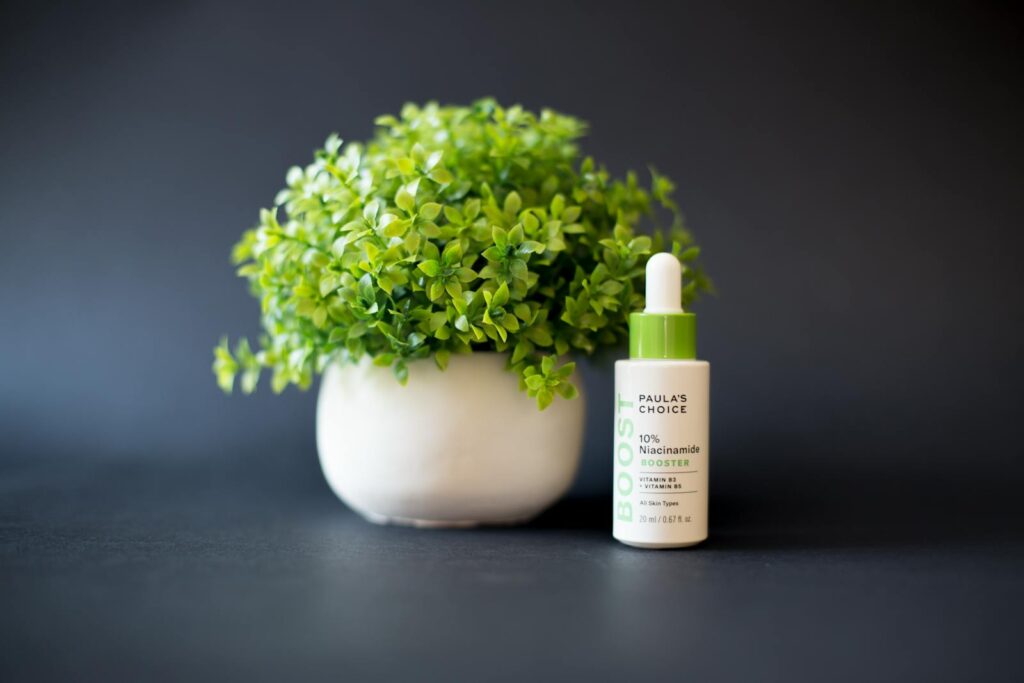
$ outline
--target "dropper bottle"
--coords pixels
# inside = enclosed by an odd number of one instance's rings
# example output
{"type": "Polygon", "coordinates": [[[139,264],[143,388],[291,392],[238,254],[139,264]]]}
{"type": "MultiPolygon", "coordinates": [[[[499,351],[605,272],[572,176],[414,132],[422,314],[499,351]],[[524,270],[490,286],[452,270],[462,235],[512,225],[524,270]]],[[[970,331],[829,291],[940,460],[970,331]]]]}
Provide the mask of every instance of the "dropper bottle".
{"type": "Polygon", "coordinates": [[[681,309],[682,266],[677,258],[669,253],[653,254],[646,266],[646,310],[630,314],[630,358],[615,363],[613,536],[624,544],[644,548],[677,548],[695,545],[708,537],[709,399],[710,363],[696,359],[696,316],[681,309]]]}

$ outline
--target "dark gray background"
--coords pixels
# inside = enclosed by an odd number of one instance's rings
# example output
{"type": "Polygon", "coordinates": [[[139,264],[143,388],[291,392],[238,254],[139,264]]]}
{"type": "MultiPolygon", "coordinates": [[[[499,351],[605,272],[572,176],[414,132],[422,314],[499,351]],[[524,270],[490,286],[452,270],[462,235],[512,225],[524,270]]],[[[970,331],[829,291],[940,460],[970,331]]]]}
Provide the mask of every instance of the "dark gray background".
{"type": "MultiPolygon", "coordinates": [[[[102,618],[102,604],[141,601],[119,624],[166,619],[192,634],[190,655],[163,657],[201,667],[259,651],[265,672],[283,672],[280,652],[302,660],[303,647],[268,649],[262,637],[217,646],[208,604],[176,613],[146,588],[162,576],[179,598],[235,584],[240,602],[267,596],[264,612],[231,613],[240,604],[222,596],[225,629],[256,622],[312,595],[290,596],[286,575],[301,575],[322,591],[337,535],[317,535],[307,512],[373,559],[354,574],[388,576],[368,593],[458,594],[460,581],[489,580],[539,596],[585,586],[599,593],[624,570],[690,586],[696,600],[726,636],[739,620],[752,641],[781,624],[801,625],[809,649],[840,655],[847,674],[871,675],[855,644],[892,642],[872,619],[905,617],[910,650],[888,650],[889,672],[967,673],[974,651],[996,675],[1012,644],[998,637],[1020,603],[1022,450],[1020,446],[1024,149],[1020,13],[1010,4],[988,3],[515,3],[3,3],[0,18],[0,456],[3,589],[16,608],[2,631],[19,643],[6,671],[29,674],[51,628],[71,642],[91,633],[101,646],[49,664],[142,665],[162,658],[156,641],[129,641],[127,661],[112,655],[124,633],[102,618]],[[362,527],[328,496],[317,469],[313,432],[314,392],[225,398],[210,375],[211,348],[221,335],[255,334],[259,310],[227,261],[231,245],[281,187],[287,166],[306,163],[329,132],[366,139],[374,116],[413,101],[466,102],[483,95],[579,115],[592,124],[583,148],[617,172],[651,163],[670,176],[720,293],[699,303],[701,356],[713,362],[713,540],[685,569],[609,548],[600,500],[559,513],[544,527],[494,536],[430,536],[362,527]],[[831,598],[858,615],[845,632],[815,629],[831,598]],[[542,561],[559,548],[600,561],[579,566],[580,582],[542,561]],[[783,591],[738,609],[729,581],[783,591]],[[427,585],[393,571],[393,556],[426,568],[427,585]],[[111,564],[129,593],[89,582],[111,564]],[[77,602],[76,618],[55,618],[56,596],[77,602]],[[556,577],[546,588],[516,582],[533,572],[556,577]],[[293,553],[317,560],[300,571],[283,559],[293,553]],[[504,551],[527,563],[502,575],[504,551]],[[705,571],[731,578],[697,591],[705,571]],[[783,590],[806,580],[817,588],[796,596],[783,590]],[[958,623],[969,631],[966,649],[955,647],[958,623]],[[875,573],[887,580],[885,591],[869,594],[875,573]],[[938,599],[953,603],[952,613],[930,611],[938,599]],[[449,575],[441,558],[466,558],[449,575]],[[787,565],[784,580],[764,567],[787,565]],[[224,576],[203,573],[226,562],[224,576]]],[[[605,496],[610,478],[608,359],[588,367],[590,425],[577,496],[605,496]]],[[[794,661],[771,648],[737,659],[711,646],[697,668],[714,673],[712,658],[775,668],[794,661]]],[[[626,592],[608,603],[609,610],[660,599],[626,592]]],[[[332,671],[326,643],[315,642],[309,659],[332,671]]],[[[337,627],[330,616],[305,614],[306,626],[337,627]]],[[[406,654],[424,664],[437,654],[427,649],[406,654]]]]}
{"type": "MultiPolygon", "coordinates": [[[[315,393],[225,399],[211,382],[210,349],[220,336],[256,333],[258,308],[226,260],[231,245],[281,187],[289,164],[305,164],[330,130],[353,140],[369,136],[375,114],[396,111],[404,101],[465,102],[482,95],[577,113],[593,124],[585,149],[617,171],[652,163],[671,176],[721,294],[700,303],[701,355],[713,362],[716,466],[721,478],[767,467],[766,447],[808,469],[934,470],[971,456],[972,469],[1020,473],[1018,451],[1007,446],[1016,429],[1022,315],[1019,240],[1022,169],[1019,22],[999,8],[793,6],[386,3],[245,5],[192,3],[56,4],[8,6],[3,23],[0,196],[2,311],[0,412],[7,453],[35,458],[40,451],[83,457],[205,458],[274,441],[284,458],[309,460],[315,393]]],[[[610,461],[604,420],[594,420],[582,484],[587,491],[604,490],[610,461]]],[[[594,415],[610,415],[607,365],[591,374],[594,415]]]]}

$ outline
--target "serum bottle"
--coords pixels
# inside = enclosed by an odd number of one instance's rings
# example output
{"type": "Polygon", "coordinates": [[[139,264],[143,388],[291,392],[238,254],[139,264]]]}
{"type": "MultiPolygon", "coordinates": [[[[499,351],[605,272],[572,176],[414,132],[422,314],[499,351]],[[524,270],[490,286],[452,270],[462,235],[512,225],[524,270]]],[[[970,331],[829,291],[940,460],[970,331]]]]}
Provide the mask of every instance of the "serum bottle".
{"type": "Polygon", "coordinates": [[[696,359],[696,315],[684,312],[681,306],[681,263],[671,253],[659,253],[650,258],[646,267],[646,310],[629,315],[630,358],[615,363],[613,536],[622,543],[640,548],[678,548],[694,545],[708,538],[709,396],[710,363],[696,359]]]}

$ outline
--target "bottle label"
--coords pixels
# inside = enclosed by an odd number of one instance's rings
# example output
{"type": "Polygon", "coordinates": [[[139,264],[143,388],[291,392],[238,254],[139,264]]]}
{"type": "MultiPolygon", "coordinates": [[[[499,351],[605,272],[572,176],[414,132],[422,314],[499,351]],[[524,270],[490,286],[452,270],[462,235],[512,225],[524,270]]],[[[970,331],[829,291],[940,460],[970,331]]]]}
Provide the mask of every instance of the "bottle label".
{"type": "Polygon", "coordinates": [[[709,364],[703,361],[630,360],[617,362],[614,419],[614,477],[613,532],[615,537],[626,542],[658,544],[691,544],[707,538],[708,476],[709,364]]]}

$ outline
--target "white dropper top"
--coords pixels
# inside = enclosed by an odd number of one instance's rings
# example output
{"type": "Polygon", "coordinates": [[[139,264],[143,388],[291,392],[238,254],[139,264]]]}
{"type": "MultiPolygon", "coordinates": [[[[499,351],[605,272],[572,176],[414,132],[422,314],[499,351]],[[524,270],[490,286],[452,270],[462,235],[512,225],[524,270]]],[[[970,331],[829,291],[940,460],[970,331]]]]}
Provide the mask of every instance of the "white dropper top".
{"type": "Polygon", "coordinates": [[[678,259],[672,253],[662,252],[652,256],[648,261],[646,267],[646,313],[667,314],[682,313],[681,298],[681,284],[682,268],[678,259]]]}

